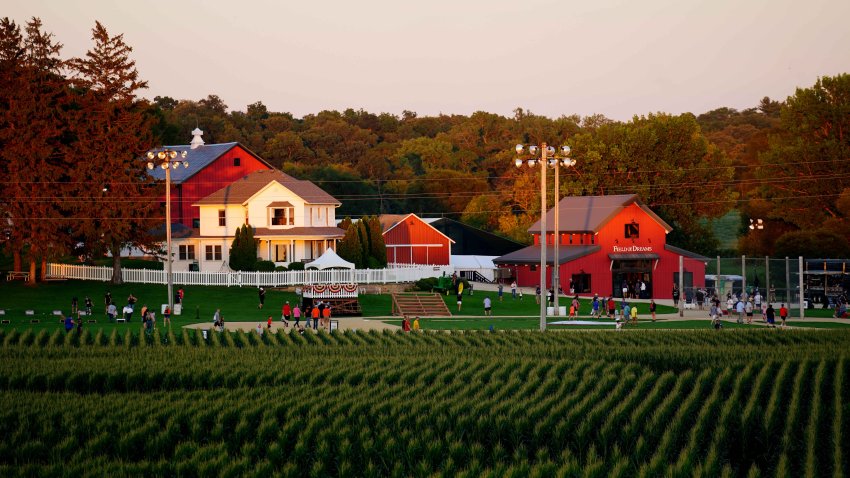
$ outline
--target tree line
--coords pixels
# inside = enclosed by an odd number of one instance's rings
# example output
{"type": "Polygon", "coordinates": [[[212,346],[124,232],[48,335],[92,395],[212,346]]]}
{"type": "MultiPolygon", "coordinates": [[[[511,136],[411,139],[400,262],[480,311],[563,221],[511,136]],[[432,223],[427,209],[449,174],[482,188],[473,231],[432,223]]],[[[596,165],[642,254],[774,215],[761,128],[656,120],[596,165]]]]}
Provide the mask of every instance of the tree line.
{"type": "MultiPolygon", "coordinates": [[[[215,94],[196,100],[156,96],[151,102],[137,96],[147,86],[138,74],[122,35],[111,36],[99,22],[93,30],[93,47],[83,58],[61,59],[61,46],[35,17],[23,29],[7,18],[0,22],[1,105],[0,146],[5,226],[4,249],[15,257],[15,269],[20,269],[21,252],[27,249],[32,273],[38,262],[72,252],[90,256],[109,251],[115,257],[125,245],[151,246],[157,238],[148,232],[163,221],[160,200],[162,186],[145,175],[143,153],[158,144],[187,144],[191,130],[200,125],[208,143],[237,141],[288,174],[312,181],[343,202],[337,216],[363,217],[387,213],[415,213],[426,216],[445,215],[524,243],[531,239],[526,230],[540,215],[538,170],[514,167],[514,144],[570,144],[576,166],[561,172],[559,196],[635,193],[674,228],[667,242],[706,255],[719,253],[711,222],[734,210],[741,216],[737,253],[848,256],[850,193],[845,191],[850,123],[850,74],[822,78],[781,102],[765,98],[755,107],[740,111],[725,107],[701,114],[649,113],[621,123],[600,115],[547,118],[518,107],[510,117],[481,111],[468,115],[420,116],[409,110],[399,115],[358,110],[324,111],[298,118],[287,112],[272,112],[260,101],[234,111],[215,94]],[[765,230],[749,230],[749,219],[763,219],[765,230]]],[[[550,181],[548,205],[555,194],[550,181]]]]}

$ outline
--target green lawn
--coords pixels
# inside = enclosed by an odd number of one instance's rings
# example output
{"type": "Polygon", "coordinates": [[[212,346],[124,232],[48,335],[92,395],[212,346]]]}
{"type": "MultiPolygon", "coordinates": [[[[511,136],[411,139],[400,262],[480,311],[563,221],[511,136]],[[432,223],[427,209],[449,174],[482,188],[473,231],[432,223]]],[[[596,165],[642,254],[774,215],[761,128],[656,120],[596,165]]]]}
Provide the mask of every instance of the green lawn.
{"type": "MultiPolygon", "coordinates": [[[[138,312],[144,303],[157,311],[157,323],[161,325],[160,305],[167,302],[167,286],[156,284],[125,284],[117,286],[107,283],[91,281],[68,281],[39,284],[33,288],[21,282],[3,283],[0,287],[0,306],[6,313],[3,318],[12,322],[2,327],[31,328],[35,330],[57,328],[59,319],[51,314],[53,310],[59,310],[66,314],[70,312],[72,296],[76,296],[82,308],[86,296],[90,296],[94,304],[92,317],[97,323],[83,325],[93,331],[103,330],[108,333],[115,329],[122,330],[142,328],[138,312]],[[130,292],[138,298],[135,315],[130,323],[110,323],[106,320],[104,298],[105,291],[110,291],[119,311],[125,304],[130,292]],[[27,309],[34,310],[35,315],[31,317],[24,314],[27,309]],[[31,319],[37,319],[41,323],[31,324],[31,319]]],[[[266,295],[264,310],[258,310],[258,295],[256,287],[219,287],[185,286],[184,309],[182,316],[173,316],[174,326],[180,326],[200,322],[211,322],[216,308],[220,308],[224,320],[235,322],[264,321],[269,314],[279,321],[282,304],[287,300],[296,301],[296,294],[269,290],[266,295]]],[[[180,285],[174,285],[175,292],[180,285]]]]}

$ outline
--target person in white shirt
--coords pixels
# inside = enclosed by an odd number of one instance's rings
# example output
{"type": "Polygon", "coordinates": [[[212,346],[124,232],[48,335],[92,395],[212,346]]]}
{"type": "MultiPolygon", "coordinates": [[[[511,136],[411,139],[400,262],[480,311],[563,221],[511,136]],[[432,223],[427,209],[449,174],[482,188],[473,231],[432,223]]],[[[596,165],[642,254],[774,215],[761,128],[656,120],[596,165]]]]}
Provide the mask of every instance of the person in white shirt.
{"type": "Polygon", "coordinates": [[[484,302],[483,300],[485,315],[490,317],[491,313],[491,301],[489,297],[485,297],[484,302]]]}

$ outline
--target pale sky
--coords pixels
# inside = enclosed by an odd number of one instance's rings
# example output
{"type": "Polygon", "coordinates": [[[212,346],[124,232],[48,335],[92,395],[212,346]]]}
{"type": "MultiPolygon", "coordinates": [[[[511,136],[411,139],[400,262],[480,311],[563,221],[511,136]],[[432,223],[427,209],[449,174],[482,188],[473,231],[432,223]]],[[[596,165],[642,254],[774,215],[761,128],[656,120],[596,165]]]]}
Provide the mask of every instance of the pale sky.
{"type": "Polygon", "coordinates": [[[306,0],[139,0],[6,0],[0,13],[22,24],[37,15],[64,46],[63,57],[80,56],[91,46],[90,30],[99,19],[111,34],[123,33],[142,77],[150,83],[143,95],[197,100],[217,93],[231,109],[244,111],[247,105],[260,100],[272,111],[289,111],[297,117],[327,109],[362,108],[373,113],[415,111],[420,115],[467,114],[480,110],[510,116],[516,106],[547,116],[603,114],[619,121],[656,111],[699,114],[723,106],[741,109],[755,106],[764,95],[782,101],[799,87],[811,87],[819,76],[850,72],[850,0],[571,0],[555,1],[533,0],[306,0]]]}

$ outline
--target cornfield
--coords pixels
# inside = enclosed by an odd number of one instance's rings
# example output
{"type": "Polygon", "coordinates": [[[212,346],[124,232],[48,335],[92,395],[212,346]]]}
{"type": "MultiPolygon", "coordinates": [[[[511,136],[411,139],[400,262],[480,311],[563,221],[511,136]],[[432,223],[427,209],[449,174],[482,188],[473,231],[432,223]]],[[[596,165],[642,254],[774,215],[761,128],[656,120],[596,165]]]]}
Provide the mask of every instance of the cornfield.
{"type": "Polygon", "coordinates": [[[13,331],[0,332],[0,476],[485,476],[499,477],[590,476],[733,476],[842,477],[850,472],[843,446],[848,439],[848,349],[850,333],[841,331],[672,331],[535,333],[531,332],[402,333],[350,332],[294,334],[212,333],[205,339],[199,331],[185,330],[152,335],[13,331]]]}

